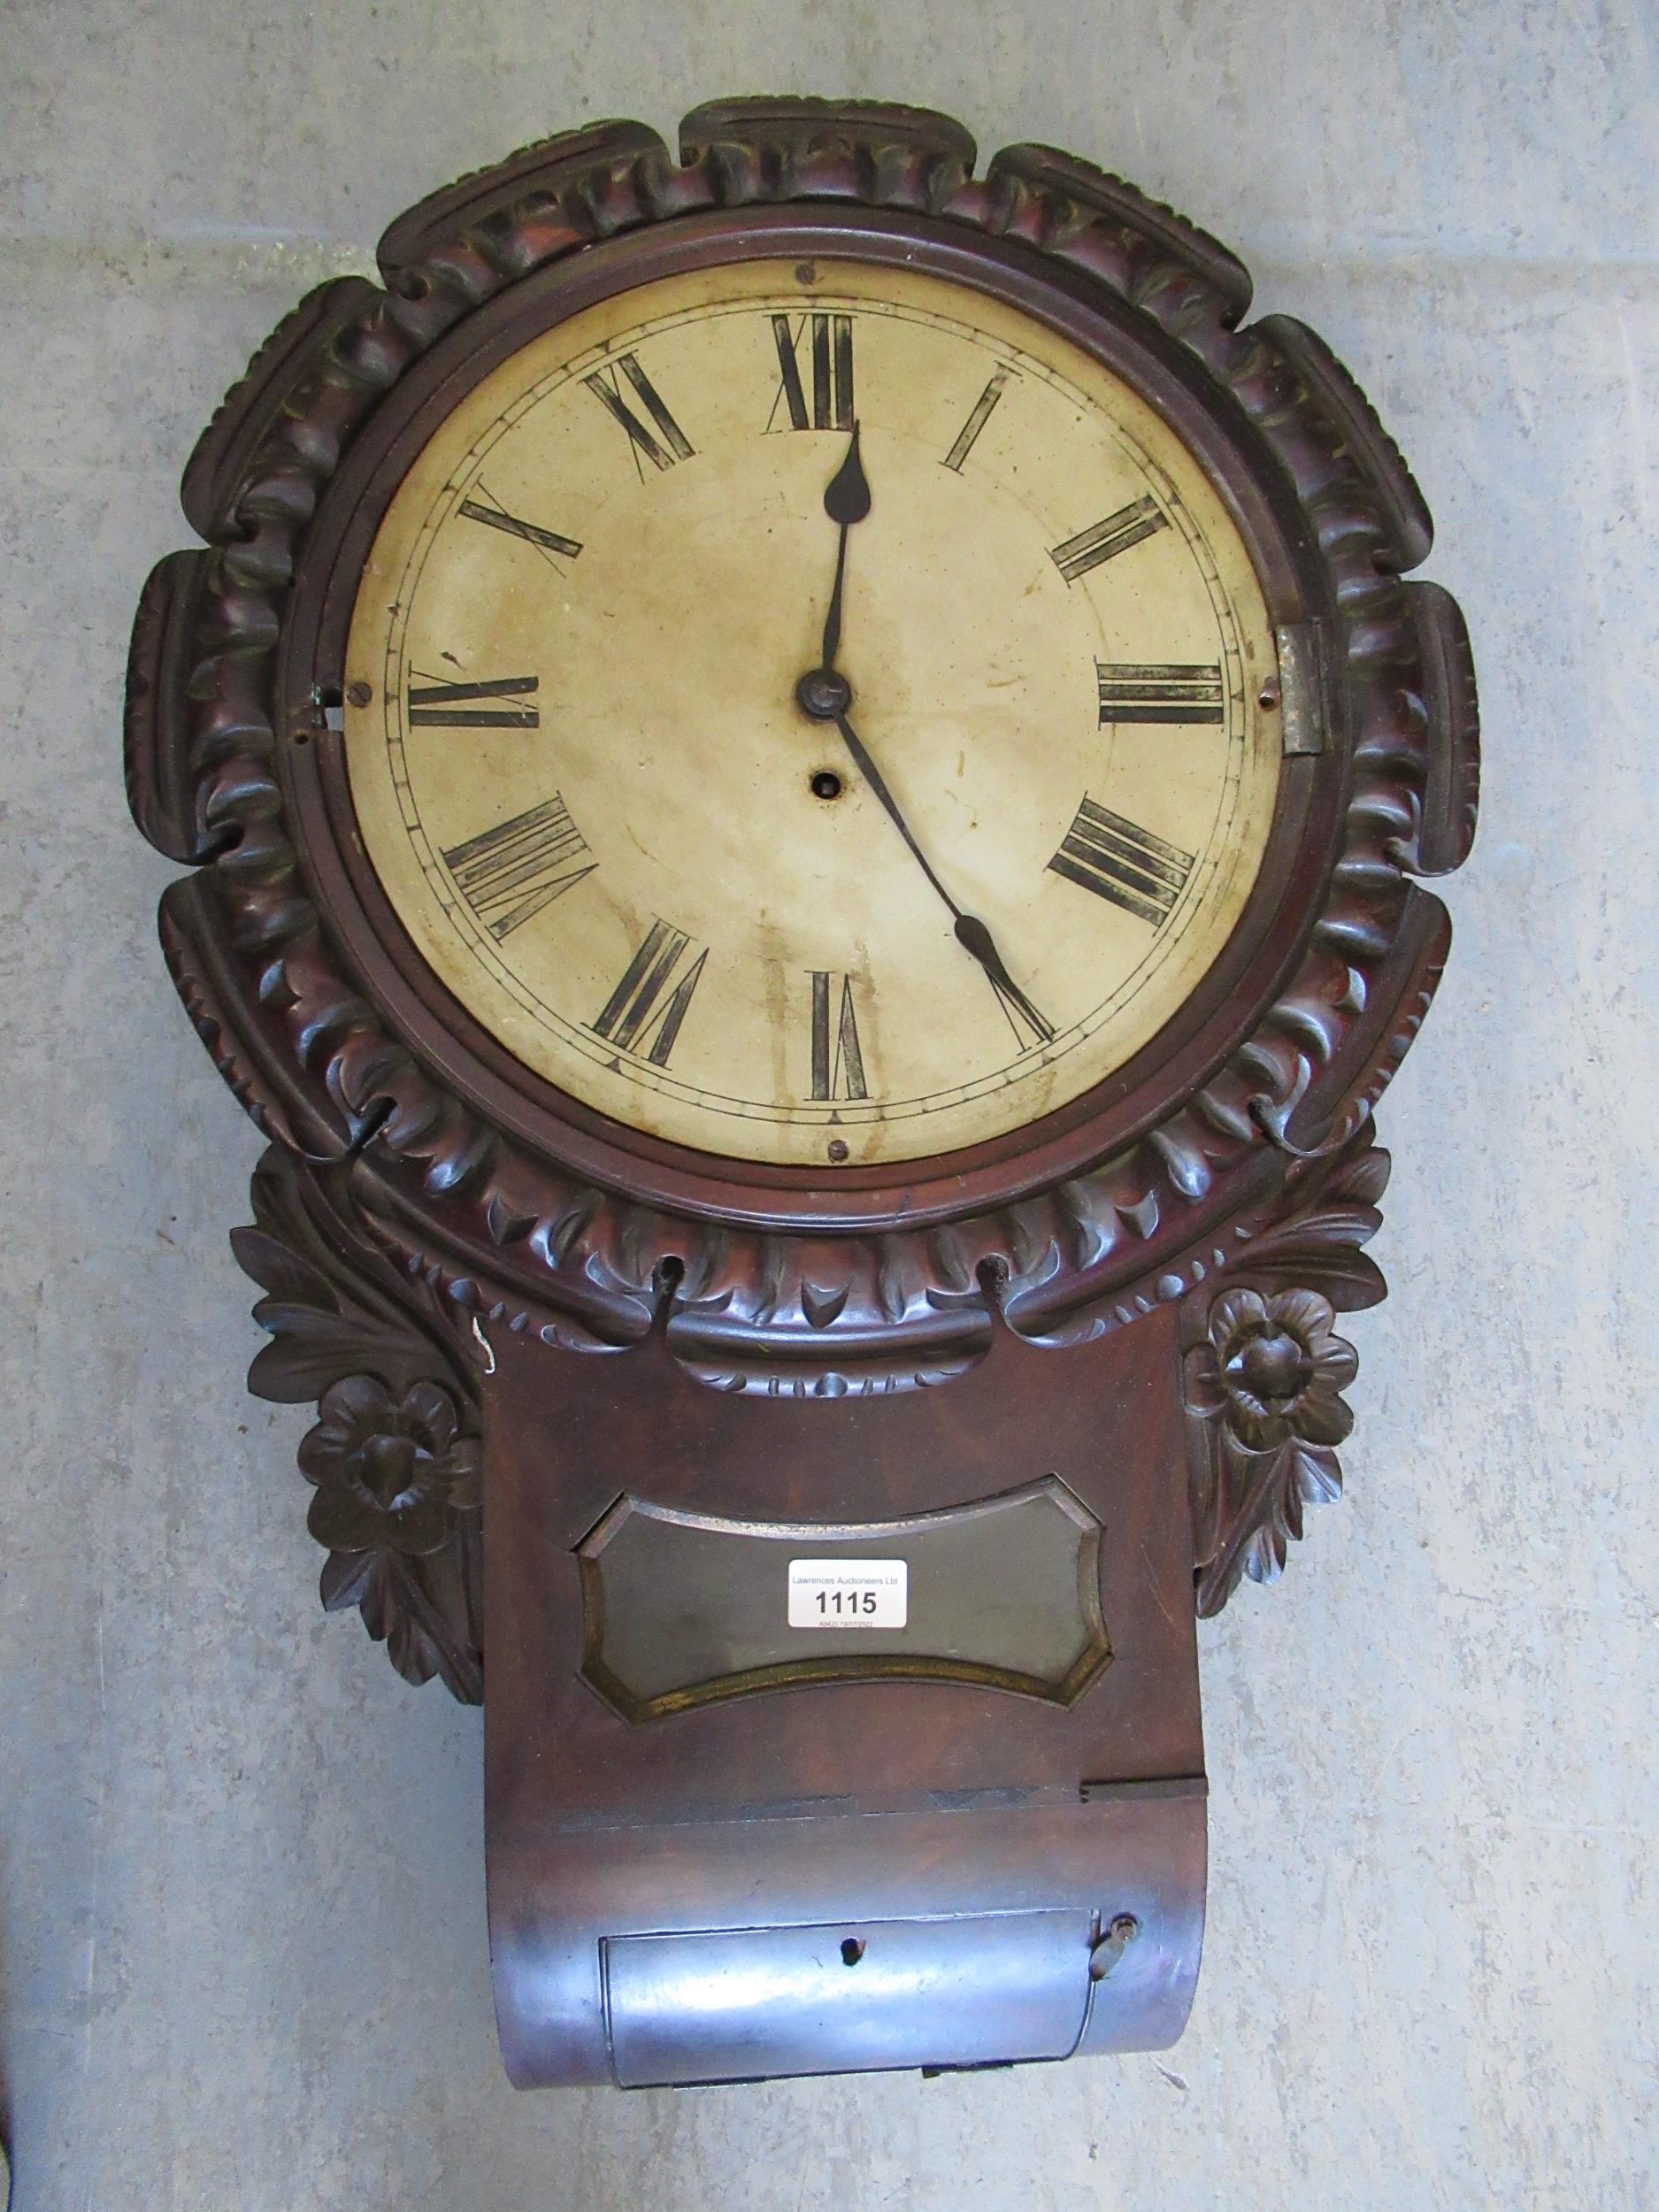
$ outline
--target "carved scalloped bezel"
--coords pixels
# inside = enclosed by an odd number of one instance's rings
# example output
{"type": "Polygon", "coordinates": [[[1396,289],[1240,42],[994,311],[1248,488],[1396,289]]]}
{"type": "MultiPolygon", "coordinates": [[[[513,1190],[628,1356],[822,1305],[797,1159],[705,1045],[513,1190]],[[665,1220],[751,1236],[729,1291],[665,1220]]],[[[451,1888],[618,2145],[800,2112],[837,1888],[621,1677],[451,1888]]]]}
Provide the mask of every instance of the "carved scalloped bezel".
{"type": "Polygon", "coordinates": [[[1111,177],[1045,148],[1005,149],[979,180],[961,127],[920,111],[794,102],[726,102],[687,119],[679,163],[644,126],[609,123],[529,149],[411,210],[381,241],[382,290],[358,278],[321,287],[278,328],[221,408],[185,472],[185,511],[210,549],[169,557],[145,588],[129,671],[127,758],[134,814],[161,849],[196,867],[164,901],[164,933],[175,980],[227,1080],[272,1136],[317,1160],[357,1156],[352,1184],[380,1234],[456,1301],[578,1348],[637,1341],[667,1299],[670,1341],[694,1373],[727,1387],[891,1388],[955,1372],[983,1346],[995,1305],[1022,1334],[1055,1343],[1122,1324],[1223,1269],[1273,1205],[1289,1156],[1350,1136],[1409,1042],[1445,952],[1444,910],[1408,879],[1458,864],[1472,832],[1476,732],[1466,636],[1447,595],[1400,579],[1429,549],[1422,497],[1357,387],[1310,332],[1279,317],[1241,329],[1249,279],[1223,247],[1111,177]],[[1276,577],[1279,608],[1323,626],[1332,714],[1326,757],[1289,763],[1301,841],[1268,883],[1294,923],[1262,938],[1268,971],[1213,1008],[1176,1055],[1159,1039],[1141,1084],[1004,1160],[914,1163],[906,1190],[789,1186],[606,1131],[547,1087],[505,1108],[502,1078],[434,982],[404,1019],[341,887],[338,764],[331,818],[324,658],[331,578],[368,550],[365,464],[534,299],[543,327],[648,239],[727,257],[768,226],[913,243],[1074,330],[1090,319],[1155,364],[1155,396],[1199,448],[1276,577]]]}

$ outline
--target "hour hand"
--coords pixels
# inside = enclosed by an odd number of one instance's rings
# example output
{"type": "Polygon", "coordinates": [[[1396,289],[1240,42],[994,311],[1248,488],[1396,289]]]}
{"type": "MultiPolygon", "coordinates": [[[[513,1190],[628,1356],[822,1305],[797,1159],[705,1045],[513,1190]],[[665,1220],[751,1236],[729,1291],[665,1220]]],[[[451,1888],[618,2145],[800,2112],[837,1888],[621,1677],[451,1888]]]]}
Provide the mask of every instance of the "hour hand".
{"type": "Polygon", "coordinates": [[[848,530],[870,514],[872,498],[860,460],[858,426],[855,423],[847,456],[826,491],[824,503],[827,517],[838,525],[840,532],[834,583],[824,628],[819,670],[832,671],[840,643],[848,530]]]}
{"type": "Polygon", "coordinates": [[[824,504],[829,518],[844,529],[864,520],[872,511],[872,496],[860,459],[860,426],[855,422],[847,455],[826,489],[824,504]]]}

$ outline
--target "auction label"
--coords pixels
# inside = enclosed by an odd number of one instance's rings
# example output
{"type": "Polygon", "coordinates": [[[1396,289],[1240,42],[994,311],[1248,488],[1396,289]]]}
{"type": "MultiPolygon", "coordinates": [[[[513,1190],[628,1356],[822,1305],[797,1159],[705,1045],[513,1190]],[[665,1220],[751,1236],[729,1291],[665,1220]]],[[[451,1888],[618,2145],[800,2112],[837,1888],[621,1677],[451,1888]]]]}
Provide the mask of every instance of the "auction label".
{"type": "Polygon", "coordinates": [[[903,1628],[907,1623],[908,1563],[902,1560],[796,1558],[788,1566],[787,1624],[791,1629],[849,1628],[884,1629],[903,1628]]]}

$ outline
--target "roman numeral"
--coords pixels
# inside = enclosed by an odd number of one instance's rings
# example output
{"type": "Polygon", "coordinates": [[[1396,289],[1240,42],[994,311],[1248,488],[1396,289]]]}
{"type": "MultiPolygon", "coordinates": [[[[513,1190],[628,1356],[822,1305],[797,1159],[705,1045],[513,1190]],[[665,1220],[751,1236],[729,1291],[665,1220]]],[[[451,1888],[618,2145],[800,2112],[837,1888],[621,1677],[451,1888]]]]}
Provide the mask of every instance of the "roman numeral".
{"type": "Polygon", "coordinates": [[[706,948],[681,970],[680,964],[691,943],[685,933],[657,919],[593,1025],[595,1032],[624,1050],[639,1051],[654,1065],[666,1066],[706,961],[706,948]]]}
{"type": "Polygon", "coordinates": [[[539,710],[534,706],[488,708],[472,703],[529,696],[538,690],[538,680],[534,674],[456,683],[442,682],[413,671],[407,695],[407,717],[410,726],[465,728],[538,728],[539,710]]]}
{"type": "Polygon", "coordinates": [[[836,1099],[864,1100],[868,1097],[862,1051],[857,1031],[850,978],[828,972],[811,972],[811,1096],[816,1102],[836,1099]],[[839,1013],[832,1019],[833,987],[839,981],[839,1013]]]}
{"type": "Polygon", "coordinates": [[[1194,857],[1085,796],[1069,833],[1048,868],[1151,924],[1159,926],[1173,909],[1194,867],[1194,857]]]}
{"type": "Polygon", "coordinates": [[[619,356],[614,363],[582,380],[626,433],[634,462],[642,480],[644,460],[662,472],[693,456],[693,449],[641,366],[636,356],[631,352],[619,356]],[[633,411],[620,387],[624,378],[643,404],[663,442],[658,441],[633,411]]]}
{"type": "Polygon", "coordinates": [[[553,797],[442,853],[461,894],[499,942],[592,872],[597,864],[582,860],[589,849],[557,793],[553,797]]]}
{"type": "Polygon", "coordinates": [[[558,555],[572,560],[582,551],[581,543],[559,533],[550,531],[509,513],[480,483],[477,488],[480,496],[463,498],[457,511],[463,518],[516,536],[547,556],[558,555]]]}
{"type": "Polygon", "coordinates": [[[785,313],[773,313],[771,318],[780,380],[767,425],[768,432],[773,428],[780,403],[787,403],[791,428],[850,431],[854,426],[853,329],[851,315],[816,311],[802,316],[792,335],[790,317],[785,313]],[[799,348],[810,327],[811,405],[810,416],[800,366],[799,348]]]}
{"type": "Polygon", "coordinates": [[[1068,585],[1168,525],[1166,518],[1148,495],[1102,519],[1053,549],[1050,555],[1068,585]]]}
{"type": "Polygon", "coordinates": [[[945,459],[944,465],[958,473],[999,401],[1012,371],[1000,367],[987,382],[974,405],[945,459]]]}
{"type": "Polygon", "coordinates": [[[1220,725],[1225,720],[1220,664],[1108,664],[1097,660],[1100,724],[1120,723],[1220,725]]]}

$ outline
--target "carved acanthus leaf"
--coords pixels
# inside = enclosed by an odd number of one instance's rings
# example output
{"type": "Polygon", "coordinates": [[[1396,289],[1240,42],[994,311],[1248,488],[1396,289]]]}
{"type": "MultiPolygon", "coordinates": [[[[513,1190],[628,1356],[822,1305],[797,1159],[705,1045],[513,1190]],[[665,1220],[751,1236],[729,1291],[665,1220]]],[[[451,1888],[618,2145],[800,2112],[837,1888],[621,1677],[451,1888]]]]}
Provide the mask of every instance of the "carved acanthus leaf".
{"type": "Polygon", "coordinates": [[[380,1548],[353,1553],[330,1552],[321,1573],[320,1594],[325,1609],[331,1612],[357,1607],[369,1636],[384,1643],[396,1672],[417,1687],[437,1676],[460,1703],[483,1703],[481,1543],[458,1540],[441,1553],[414,1563],[380,1548]]]}
{"type": "Polygon", "coordinates": [[[1375,1305],[1386,1293],[1382,1273],[1360,1248],[1381,1225],[1377,1205],[1390,1172],[1388,1154],[1374,1145],[1368,1124],[1333,1156],[1304,1166],[1287,1180],[1280,1210],[1251,1238],[1220,1284],[1188,1299],[1183,1310],[1184,1389],[1187,1413],[1197,1612],[1203,1617],[1218,1613],[1241,1578],[1274,1580],[1286,1564],[1288,1544],[1303,1534],[1303,1508],[1338,1498],[1343,1479],[1334,1448],[1351,1430],[1352,1416],[1341,1395],[1357,1372],[1357,1355],[1333,1326],[1337,1314],[1375,1305]]]}
{"type": "Polygon", "coordinates": [[[477,1486],[481,1455],[475,1373],[450,1335],[454,1309],[387,1256],[351,1192],[349,1164],[315,1168],[273,1145],[252,1177],[255,1224],[231,1233],[237,1262],[265,1292],[253,1314],[273,1340],[253,1360],[248,1384],[256,1394],[283,1403],[319,1400],[319,1421],[300,1445],[300,1469],[315,1486],[310,1525],[328,1551],[319,1588],[326,1610],[358,1607],[369,1635],[384,1642],[397,1672],[418,1686],[437,1676],[462,1702],[482,1701],[481,1517],[477,1486]]]}
{"type": "Polygon", "coordinates": [[[1334,1450],[1292,1439],[1268,1453],[1249,1453],[1223,1429],[1212,1461],[1212,1491],[1203,1502],[1204,1518],[1194,1525],[1208,1532],[1210,1555],[1195,1578],[1195,1606],[1201,1618],[1218,1614],[1243,1577],[1262,1583],[1276,1579],[1286,1563],[1288,1541],[1302,1538],[1302,1506],[1335,1502],[1341,1491],[1341,1471],[1334,1450]]]}

